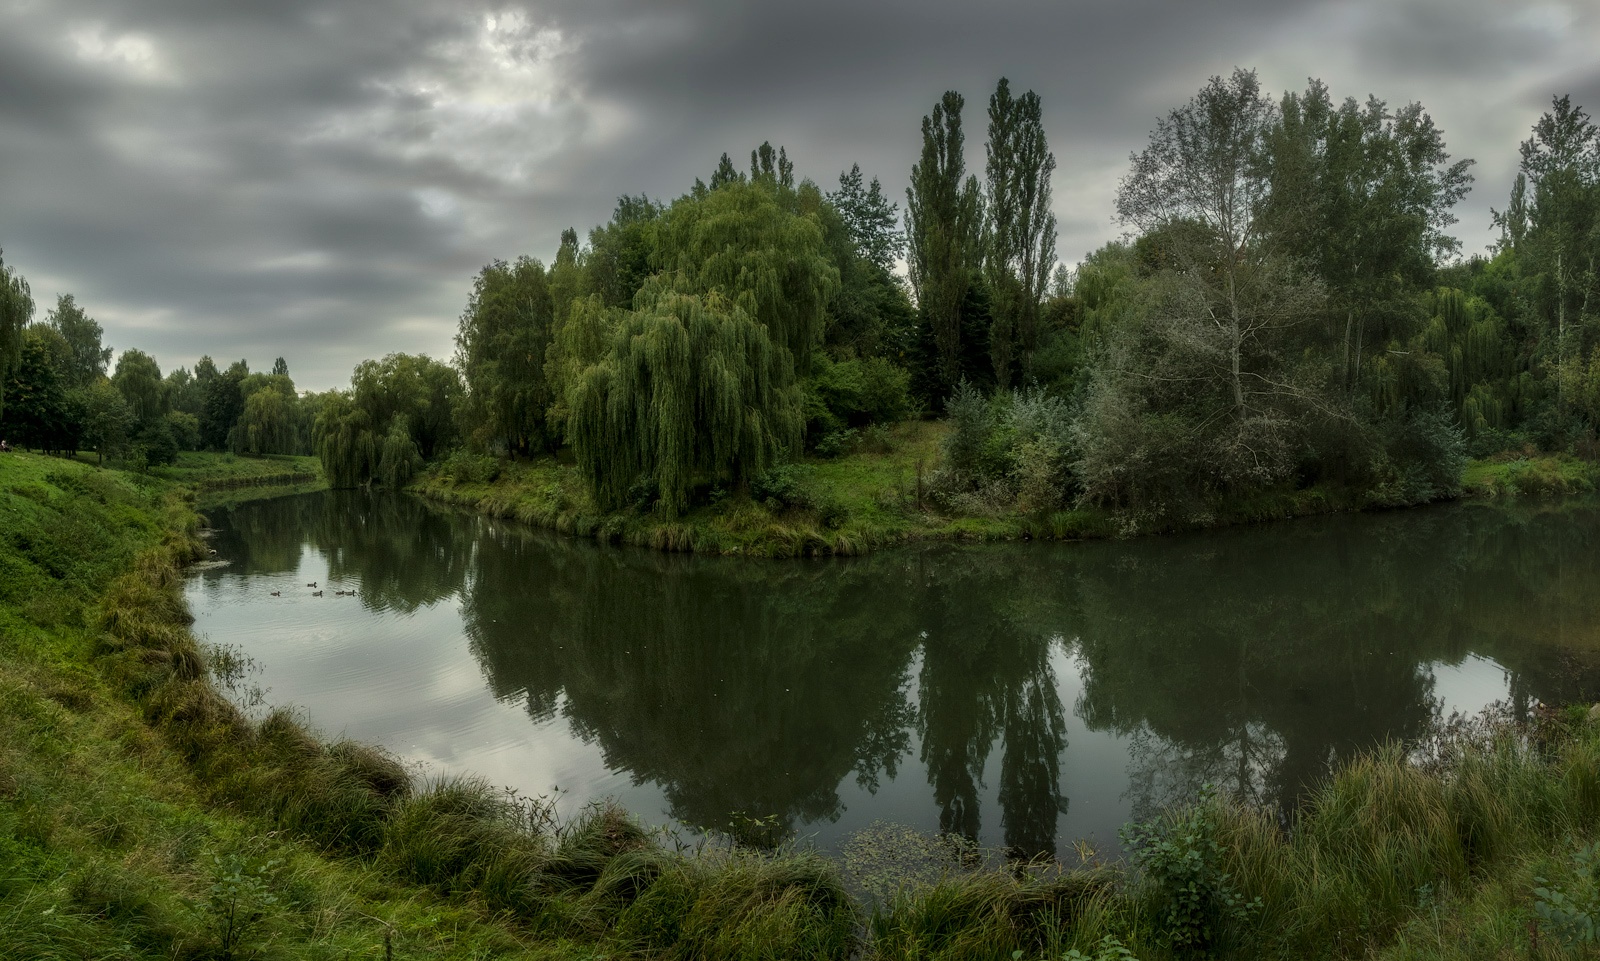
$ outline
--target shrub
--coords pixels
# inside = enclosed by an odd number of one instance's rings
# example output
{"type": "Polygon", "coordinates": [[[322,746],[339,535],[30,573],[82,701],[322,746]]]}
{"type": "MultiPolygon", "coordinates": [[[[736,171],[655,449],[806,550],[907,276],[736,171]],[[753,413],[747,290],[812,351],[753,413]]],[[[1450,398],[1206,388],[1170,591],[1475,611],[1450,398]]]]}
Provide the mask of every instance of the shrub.
{"type": "Polygon", "coordinates": [[[807,484],[808,472],[803,466],[795,464],[780,464],[768,470],[751,482],[751,498],[778,508],[808,509],[815,506],[815,499],[807,484]]]}
{"type": "Polygon", "coordinates": [[[1218,839],[1214,795],[1206,790],[1196,804],[1167,813],[1153,822],[1124,828],[1123,840],[1131,849],[1153,902],[1162,939],[1181,955],[1210,951],[1228,932],[1241,926],[1263,907],[1259,898],[1246,901],[1223,866],[1223,851],[1218,839]]]}
{"type": "Polygon", "coordinates": [[[501,462],[499,458],[491,455],[476,455],[464,450],[457,450],[446,459],[441,468],[444,474],[457,483],[489,483],[497,479],[501,471],[501,462]]]}

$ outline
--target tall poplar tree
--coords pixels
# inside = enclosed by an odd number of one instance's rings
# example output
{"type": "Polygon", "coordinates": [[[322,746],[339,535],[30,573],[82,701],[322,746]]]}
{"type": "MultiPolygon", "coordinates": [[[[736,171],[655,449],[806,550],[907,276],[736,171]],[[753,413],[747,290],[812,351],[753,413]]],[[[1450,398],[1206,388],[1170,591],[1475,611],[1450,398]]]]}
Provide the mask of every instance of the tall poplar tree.
{"type": "Polygon", "coordinates": [[[1032,355],[1037,346],[1040,308],[1055,259],[1055,218],[1051,208],[1051,176],[1056,165],[1043,132],[1041,100],[1032,90],[1017,98],[1011,95],[1008,79],[1002,77],[990,99],[986,173],[986,220],[984,266],[992,297],[990,347],[998,387],[1008,387],[1014,366],[1020,363],[1024,377],[1031,369],[1032,355]]]}
{"type": "Polygon", "coordinates": [[[962,346],[962,307],[982,259],[982,199],[976,177],[965,176],[964,139],[960,119],[965,100],[956,91],[948,91],[922,123],[923,143],[920,161],[913,165],[907,195],[908,269],[919,307],[934,333],[938,370],[946,388],[953,387],[959,375],[962,346]]]}

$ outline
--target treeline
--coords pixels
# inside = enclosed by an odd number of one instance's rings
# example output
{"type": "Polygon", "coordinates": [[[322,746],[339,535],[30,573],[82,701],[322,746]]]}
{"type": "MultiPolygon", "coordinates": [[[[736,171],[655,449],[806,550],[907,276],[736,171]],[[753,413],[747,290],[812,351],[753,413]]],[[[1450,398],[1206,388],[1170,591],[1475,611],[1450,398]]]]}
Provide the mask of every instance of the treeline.
{"type": "Polygon", "coordinates": [[[1451,211],[1471,186],[1470,160],[1454,160],[1424,107],[1336,98],[1320,81],[1274,99],[1244,70],[1216,79],[1160,119],[1119,185],[1114,216],[1127,233],[1068,270],[1057,262],[1050,185],[1054,170],[1037,93],[1014,94],[1003,79],[988,100],[984,171],[967,173],[962,96],[950,91],[926,115],[903,211],[855,166],[829,191],[798,177],[786,150],[761,144],[743,170],[725,154],[711,175],[671,202],[629,195],[585,239],[567,229],[552,260],[494,261],[478,275],[460,322],[452,364],[401,354],[360,365],[349,390],[296,399],[291,389],[260,395],[261,378],[241,371],[233,419],[170,403],[199,420],[200,443],[244,451],[315,450],[334,485],[403,484],[426,462],[459,449],[515,457],[556,454],[574,461],[600,509],[649,508],[670,516],[722,493],[746,490],[790,459],[849,451],[869,426],[931,414],[950,418],[943,463],[929,479],[931,502],[957,512],[1039,512],[1098,505],[1139,524],[1205,516],[1217,506],[1273,491],[1335,486],[1375,503],[1416,503],[1453,493],[1466,457],[1528,447],[1593,456],[1600,417],[1600,277],[1600,137],[1585,111],[1559,97],[1521,146],[1521,166],[1491,255],[1462,258],[1451,211]]]}
{"type": "Polygon", "coordinates": [[[95,451],[100,461],[135,469],[174,463],[180,451],[205,449],[248,454],[311,454],[312,428],[326,396],[297,393],[283,357],[277,358],[270,372],[252,372],[244,359],[221,369],[206,355],[191,370],[180,366],[164,376],[154,358],[139,349],[122,350],[112,368],[113,348],[102,343],[104,330],[68,293],[41,320],[32,321],[35,309],[28,283],[0,260],[0,332],[4,390],[0,394],[0,437],[12,446],[69,455],[81,450],[95,451]]]}

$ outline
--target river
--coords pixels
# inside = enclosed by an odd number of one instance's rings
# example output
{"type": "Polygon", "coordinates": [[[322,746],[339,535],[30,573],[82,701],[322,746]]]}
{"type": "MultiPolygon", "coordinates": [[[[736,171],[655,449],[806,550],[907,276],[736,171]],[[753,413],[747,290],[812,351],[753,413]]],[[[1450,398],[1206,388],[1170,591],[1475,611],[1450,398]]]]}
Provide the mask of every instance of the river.
{"type": "Polygon", "coordinates": [[[293,706],[324,733],[384,745],[429,777],[474,774],[529,795],[555,795],[564,813],[609,796],[651,824],[759,829],[832,849],[879,821],[956,833],[1023,854],[1066,852],[1079,839],[1114,850],[1120,825],[1207,785],[1288,810],[1338,760],[1387,740],[1418,736],[1439,717],[1505,699],[1515,706],[1596,698],[1600,683],[1600,505],[1581,501],[1441,507],[1381,514],[1335,516],[1193,535],[1100,543],[913,546],[856,559],[800,562],[694,557],[599,545],[431,506],[410,496],[332,492],[250,503],[213,513],[218,564],[192,574],[186,589],[201,637],[247,656],[266,705],[293,706]]]}

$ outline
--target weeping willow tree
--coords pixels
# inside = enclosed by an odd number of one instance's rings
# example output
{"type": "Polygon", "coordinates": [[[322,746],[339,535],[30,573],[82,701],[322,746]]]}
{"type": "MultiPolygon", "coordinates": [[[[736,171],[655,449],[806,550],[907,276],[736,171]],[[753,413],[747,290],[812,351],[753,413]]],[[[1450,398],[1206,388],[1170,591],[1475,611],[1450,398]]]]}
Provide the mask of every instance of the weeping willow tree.
{"type": "Polygon", "coordinates": [[[351,487],[378,482],[393,489],[404,485],[427,460],[444,455],[454,443],[461,386],[460,376],[453,368],[423,355],[390,354],[379,361],[366,361],[356,367],[350,391],[330,391],[322,402],[313,427],[313,444],[331,487],[351,487]]]}
{"type": "Polygon", "coordinates": [[[376,479],[386,487],[397,489],[405,484],[423,464],[423,459],[417,443],[413,440],[406,416],[397,416],[392,422],[377,451],[376,479]]]}
{"type": "Polygon", "coordinates": [[[596,293],[571,300],[557,320],[553,337],[546,353],[544,376],[550,385],[553,401],[546,413],[547,421],[553,430],[566,430],[571,408],[569,394],[580,380],[584,370],[600,361],[607,349],[609,335],[628,313],[623,309],[606,306],[603,295],[596,293]]]}
{"type": "Polygon", "coordinates": [[[330,487],[337,488],[355,487],[370,481],[378,462],[378,452],[370,415],[357,404],[350,393],[342,391],[330,391],[314,424],[313,443],[330,487]]]}
{"type": "MultiPolygon", "coordinates": [[[[637,482],[653,481],[659,493],[657,509],[671,517],[688,508],[690,489],[697,476],[739,484],[770,466],[798,441],[803,428],[802,399],[788,349],[745,307],[746,297],[733,298],[715,290],[703,294],[677,289],[665,279],[655,278],[639,292],[634,306],[607,335],[603,359],[583,371],[570,393],[571,413],[567,432],[580,468],[601,508],[614,509],[626,503],[637,482]]],[[[601,324],[603,317],[590,313],[589,324],[601,324]]]]}
{"type": "Polygon", "coordinates": [[[1520,374],[1518,358],[1506,325],[1482,298],[1470,297],[1458,289],[1444,288],[1430,293],[1423,302],[1430,318],[1420,333],[1407,344],[1391,343],[1385,355],[1372,364],[1373,398],[1379,410],[1444,403],[1469,438],[1508,427],[1521,412],[1531,381],[1520,374]]]}
{"type": "Polygon", "coordinates": [[[255,391],[248,396],[238,428],[238,435],[243,447],[241,453],[256,454],[287,453],[293,450],[295,442],[295,397],[275,386],[269,386],[255,391]]]}
{"type": "Polygon", "coordinates": [[[658,234],[655,264],[660,270],[677,275],[673,283],[684,292],[702,294],[718,291],[766,329],[774,344],[790,352],[801,371],[808,369],[811,349],[821,337],[827,306],[840,286],[839,270],[828,258],[818,214],[824,199],[818,189],[808,181],[795,190],[770,177],[758,177],[750,181],[733,180],[700,197],[687,196],[674,203],[665,216],[658,234]]]}

